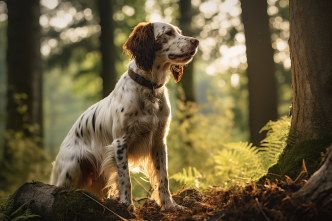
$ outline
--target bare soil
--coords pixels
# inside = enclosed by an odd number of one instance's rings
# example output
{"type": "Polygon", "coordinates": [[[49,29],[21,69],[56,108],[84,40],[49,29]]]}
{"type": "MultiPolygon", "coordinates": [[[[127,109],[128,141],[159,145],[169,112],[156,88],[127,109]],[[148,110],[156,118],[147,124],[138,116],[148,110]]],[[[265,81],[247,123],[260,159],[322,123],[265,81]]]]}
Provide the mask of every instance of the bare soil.
{"type": "MultiPolygon", "coordinates": [[[[151,200],[146,201],[143,205],[135,208],[118,203],[114,200],[109,200],[101,201],[91,193],[87,191],[64,187],[59,188],[37,182],[25,184],[21,187],[8,199],[13,200],[14,204],[11,208],[13,211],[25,202],[27,202],[32,213],[42,216],[28,220],[59,220],[60,216],[62,220],[174,220],[208,220],[212,221],[219,220],[234,220],[238,221],[245,220],[262,220],[266,221],[287,220],[332,220],[332,211],[323,210],[312,203],[306,203],[300,198],[293,197],[292,194],[301,188],[307,181],[302,181],[297,184],[291,181],[286,182],[280,181],[271,182],[267,179],[264,185],[253,184],[249,184],[244,187],[234,187],[228,190],[217,187],[201,191],[194,188],[181,189],[173,194],[173,199],[180,205],[187,207],[184,211],[173,209],[168,209],[162,212],[159,205],[151,200]],[[21,199],[23,195],[27,200],[21,199]],[[39,205],[45,204],[42,208],[39,205]]],[[[0,205],[0,219],[1,213],[9,215],[8,210],[6,213],[6,207],[0,205]]]]}

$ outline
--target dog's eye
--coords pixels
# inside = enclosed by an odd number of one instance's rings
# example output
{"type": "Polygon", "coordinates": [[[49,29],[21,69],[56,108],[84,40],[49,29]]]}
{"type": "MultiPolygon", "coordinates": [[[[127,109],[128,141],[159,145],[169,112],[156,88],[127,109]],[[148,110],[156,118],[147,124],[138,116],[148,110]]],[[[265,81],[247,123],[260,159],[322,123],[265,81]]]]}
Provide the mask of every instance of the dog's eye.
{"type": "Polygon", "coordinates": [[[166,35],[172,36],[172,31],[168,31],[167,33],[166,31],[166,35]]]}

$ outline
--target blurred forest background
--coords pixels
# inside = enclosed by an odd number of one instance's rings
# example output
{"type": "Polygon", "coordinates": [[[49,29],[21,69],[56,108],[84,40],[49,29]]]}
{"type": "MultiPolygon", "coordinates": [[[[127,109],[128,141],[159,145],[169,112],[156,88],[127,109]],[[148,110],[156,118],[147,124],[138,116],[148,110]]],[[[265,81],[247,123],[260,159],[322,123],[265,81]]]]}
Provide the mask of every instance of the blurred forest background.
{"type": "MultiPolygon", "coordinates": [[[[38,0],[31,1],[23,11],[32,11],[40,28],[27,25],[28,19],[18,12],[24,1],[14,0],[0,1],[0,134],[0,178],[0,196],[11,193],[26,181],[39,180],[48,183],[53,161],[63,140],[78,117],[90,106],[110,93],[119,77],[126,71],[129,58],[122,54],[122,47],[133,28],[140,22],[149,21],[164,21],[180,27],[185,35],[196,37],[200,40],[199,51],[192,63],[185,67],[183,80],[177,84],[171,79],[169,83],[173,120],[168,138],[169,170],[171,191],[175,191],[180,183],[203,188],[211,186],[220,186],[227,187],[235,183],[239,184],[256,180],[266,172],[271,163],[263,160],[276,158],[282,149],[289,125],[289,118],[284,117],[276,123],[270,123],[264,128],[269,134],[262,144],[265,134],[259,134],[259,130],[271,120],[275,120],[288,114],[292,96],[289,52],[288,43],[289,31],[288,0],[261,0],[255,1],[241,0],[141,0],[38,0]],[[8,36],[15,35],[15,21],[23,37],[34,32],[33,38],[40,43],[37,47],[41,62],[34,63],[36,69],[33,76],[24,73],[25,67],[17,67],[10,60],[18,55],[39,60],[37,55],[27,54],[18,47],[20,40],[8,36]],[[279,146],[274,146],[273,158],[262,156],[269,136],[273,132],[273,128],[278,128],[278,135],[273,135],[279,146]],[[37,91],[27,92],[11,86],[29,83],[29,76],[33,79],[37,91]],[[17,18],[12,20],[14,25],[7,29],[11,15],[17,18]],[[37,111],[32,114],[28,112],[35,107],[37,111]],[[28,106],[31,97],[34,107],[28,106]],[[262,149],[250,146],[250,142],[262,149]],[[20,74],[14,74],[20,69],[20,74]]],[[[134,198],[145,196],[146,192],[137,182],[149,189],[149,184],[141,173],[131,180],[134,186],[134,198]]]]}

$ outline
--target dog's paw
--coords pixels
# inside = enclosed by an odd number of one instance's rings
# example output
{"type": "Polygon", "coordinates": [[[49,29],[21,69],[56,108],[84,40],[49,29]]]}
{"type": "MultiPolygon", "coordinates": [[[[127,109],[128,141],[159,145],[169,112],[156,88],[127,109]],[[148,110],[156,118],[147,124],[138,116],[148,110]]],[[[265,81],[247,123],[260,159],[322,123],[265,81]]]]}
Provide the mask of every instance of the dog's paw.
{"type": "Polygon", "coordinates": [[[136,211],[136,207],[132,204],[131,203],[128,207],[128,210],[131,212],[135,212],[136,211]]]}
{"type": "Polygon", "coordinates": [[[163,205],[161,208],[161,211],[163,211],[169,208],[173,208],[179,210],[183,210],[181,211],[185,210],[189,209],[188,208],[181,206],[174,202],[172,204],[167,206],[163,205]]]}

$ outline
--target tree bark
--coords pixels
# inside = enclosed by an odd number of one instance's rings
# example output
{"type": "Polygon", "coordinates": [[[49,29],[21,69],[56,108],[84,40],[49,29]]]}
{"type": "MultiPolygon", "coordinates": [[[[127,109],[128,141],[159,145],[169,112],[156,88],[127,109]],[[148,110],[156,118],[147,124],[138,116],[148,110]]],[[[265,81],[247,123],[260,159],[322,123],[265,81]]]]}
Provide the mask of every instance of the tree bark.
{"type": "Polygon", "coordinates": [[[290,136],[288,144],[276,165],[270,169],[270,172],[290,176],[294,180],[301,171],[302,160],[304,159],[306,163],[308,171],[308,175],[312,175],[318,168],[320,164],[321,152],[325,152],[326,148],[332,141],[332,51],[332,43],[331,39],[332,33],[332,3],[328,0],[319,1],[309,0],[305,1],[297,0],[291,0],[289,5],[290,11],[290,36],[289,43],[291,59],[292,83],[293,98],[292,103],[292,118],[290,136]]]}
{"type": "MultiPolygon", "coordinates": [[[[7,58],[7,66],[8,70],[7,79],[7,115],[6,130],[23,131],[28,136],[32,136],[43,137],[43,122],[42,99],[42,73],[43,69],[40,51],[40,44],[41,32],[39,23],[40,9],[39,0],[33,0],[29,1],[21,0],[10,0],[8,3],[8,24],[7,35],[8,39],[7,58]],[[14,99],[14,95],[23,93],[27,95],[27,99],[21,99],[22,104],[17,105],[17,99],[14,99]],[[26,115],[24,117],[16,110],[20,107],[27,108],[26,115]],[[26,128],[24,124],[34,125],[38,125],[39,128],[33,131],[26,128]]],[[[42,141],[39,145],[42,147],[42,141]]]]}
{"type": "MultiPolygon", "coordinates": [[[[296,137],[296,142],[302,142],[308,140],[320,140],[326,138],[332,143],[332,52],[332,43],[331,39],[332,33],[332,2],[328,0],[319,1],[309,0],[305,1],[297,0],[290,0],[290,38],[289,42],[291,55],[292,68],[293,98],[292,123],[291,127],[296,137]]],[[[317,205],[327,209],[332,209],[332,144],[331,143],[328,151],[328,155],[324,164],[311,178],[305,186],[294,195],[303,197],[308,201],[312,201],[317,205]]],[[[317,147],[313,146],[311,152],[317,152],[321,151],[317,147]]],[[[317,161],[321,160],[318,157],[317,161]]]]}
{"type": "Polygon", "coordinates": [[[112,0],[98,0],[98,4],[100,19],[101,32],[100,39],[100,49],[102,56],[102,69],[101,76],[103,80],[103,98],[109,95],[113,90],[115,86],[117,78],[116,69],[115,64],[117,59],[116,55],[116,51],[114,41],[114,36],[113,34],[115,29],[115,25],[113,21],[113,6],[114,4],[112,0]]]}
{"type": "Polygon", "coordinates": [[[297,141],[320,139],[326,137],[332,137],[332,55],[332,12],[332,2],[328,0],[319,1],[309,0],[305,1],[297,0],[291,0],[289,5],[290,9],[290,37],[289,42],[291,58],[292,84],[293,93],[292,108],[292,121],[291,130],[295,132],[297,141]]]}
{"type": "Polygon", "coordinates": [[[245,30],[247,60],[248,64],[247,73],[248,79],[249,101],[249,113],[250,139],[253,144],[257,146],[266,135],[259,133],[260,129],[270,120],[275,120],[278,118],[277,107],[277,88],[275,76],[275,64],[273,58],[273,51],[271,42],[271,38],[269,26],[269,18],[267,14],[267,4],[266,0],[254,0],[256,1],[241,0],[242,14],[242,18],[245,30]]]}
{"type": "MultiPolygon", "coordinates": [[[[185,68],[184,69],[184,73],[182,78],[180,82],[180,84],[182,87],[185,94],[185,102],[189,101],[194,102],[196,102],[196,99],[194,85],[194,77],[193,72],[194,68],[194,60],[185,68]]],[[[193,36],[194,33],[193,33],[191,25],[192,15],[193,17],[193,12],[191,4],[191,0],[180,0],[180,16],[179,21],[180,25],[179,26],[181,30],[182,30],[184,35],[189,36],[193,36]]]]}

